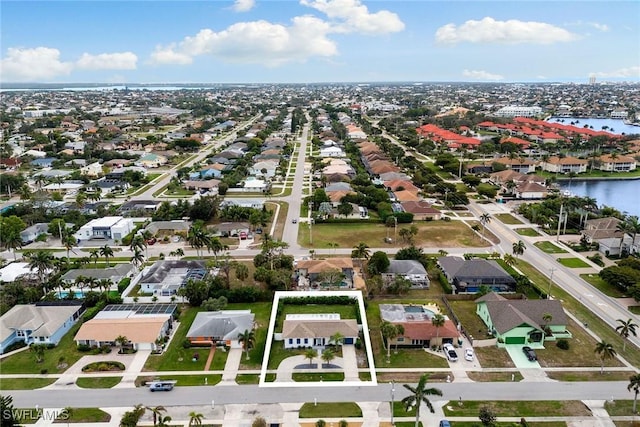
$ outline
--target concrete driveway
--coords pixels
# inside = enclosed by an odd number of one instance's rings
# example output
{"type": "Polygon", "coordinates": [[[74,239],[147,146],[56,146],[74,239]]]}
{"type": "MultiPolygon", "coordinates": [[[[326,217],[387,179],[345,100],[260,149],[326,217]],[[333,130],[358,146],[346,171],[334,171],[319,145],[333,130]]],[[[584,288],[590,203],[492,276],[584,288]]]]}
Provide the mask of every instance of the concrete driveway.
{"type": "Polygon", "coordinates": [[[541,369],[540,364],[536,361],[529,361],[522,350],[524,346],[520,344],[514,344],[512,345],[506,345],[505,347],[509,355],[517,368],[522,369],[541,369]]]}

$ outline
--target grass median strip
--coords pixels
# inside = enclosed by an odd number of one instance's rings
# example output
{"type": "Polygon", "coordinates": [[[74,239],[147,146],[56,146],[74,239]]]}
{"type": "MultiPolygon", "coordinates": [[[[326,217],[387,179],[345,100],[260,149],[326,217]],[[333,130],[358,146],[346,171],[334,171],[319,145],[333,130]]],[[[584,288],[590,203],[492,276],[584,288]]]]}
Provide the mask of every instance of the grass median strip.
{"type": "Polygon", "coordinates": [[[362,417],[362,409],[354,402],[321,402],[315,403],[307,402],[300,408],[299,415],[300,418],[320,418],[324,417],[341,418],[362,417]]]}
{"type": "Polygon", "coordinates": [[[53,384],[56,380],[56,378],[4,378],[1,380],[2,390],[31,390],[41,388],[53,384]]]}
{"type": "Polygon", "coordinates": [[[81,388],[111,388],[118,384],[123,378],[119,376],[114,377],[81,377],[76,380],[76,385],[81,388]]]}
{"type": "Polygon", "coordinates": [[[546,253],[567,253],[567,251],[548,241],[540,241],[542,242],[538,242],[534,243],[534,246],[546,253]]]}

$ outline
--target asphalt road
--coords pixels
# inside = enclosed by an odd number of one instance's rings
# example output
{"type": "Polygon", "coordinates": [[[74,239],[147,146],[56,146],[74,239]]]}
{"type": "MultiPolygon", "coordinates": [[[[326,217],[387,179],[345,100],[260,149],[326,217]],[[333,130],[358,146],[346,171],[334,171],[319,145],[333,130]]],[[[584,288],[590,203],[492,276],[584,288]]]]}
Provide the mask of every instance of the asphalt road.
{"type": "MultiPolygon", "coordinates": [[[[173,391],[152,393],[147,388],[125,389],[94,389],[11,391],[15,407],[33,407],[37,405],[44,407],[129,407],[141,402],[150,406],[210,405],[213,400],[216,404],[281,403],[309,402],[315,399],[321,402],[349,401],[370,402],[390,401],[391,384],[386,383],[373,386],[356,386],[338,387],[330,386],[261,388],[255,385],[229,386],[176,387],[173,391]]],[[[604,382],[548,382],[534,383],[528,382],[506,383],[453,383],[431,384],[443,391],[443,397],[436,400],[501,400],[588,400],[631,399],[632,395],[626,388],[627,382],[604,382]]],[[[400,384],[395,385],[395,399],[400,400],[410,393],[400,384]]]]}

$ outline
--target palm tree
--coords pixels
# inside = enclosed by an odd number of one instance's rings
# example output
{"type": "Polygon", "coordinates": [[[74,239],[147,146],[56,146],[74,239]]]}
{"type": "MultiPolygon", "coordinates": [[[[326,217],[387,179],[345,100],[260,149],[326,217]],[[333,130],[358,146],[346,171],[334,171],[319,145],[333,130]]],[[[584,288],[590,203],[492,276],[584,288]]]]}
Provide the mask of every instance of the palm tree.
{"type": "Polygon", "coordinates": [[[386,341],[387,345],[387,362],[390,363],[390,341],[395,338],[404,333],[404,329],[402,325],[398,325],[391,323],[387,321],[383,321],[380,326],[381,332],[383,337],[386,341]]]}
{"type": "Polygon", "coordinates": [[[17,257],[16,249],[22,248],[22,239],[19,233],[9,233],[9,235],[4,238],[4,245],[5,249],[9,250],[13,250],[14,256],[15,261],[17,257]]]}
{"type": "Polygon", "coordinates": [[[109,246],[105,244],[104,246],[100,248],[100,255],[105,257],[106,263],[108,268],[110,266],[109,263],[109,258],[113,256],[113,250],[109,246]]]}
{"type": "Polygon", "coordinates": [[[336,333],[330,336],[330,342],[334,344],[332,345],[338,346],[343,344],[345,338],[344,335],[339,332],[336,332],[336,333]]]}
{"type": "Polygon", "coordinates": [[[36,363],[40,363],[44,362],[44,357],[46,346],[43,344],[31,344],[29,348],[35,355],[36,359],[36,363]]]}
{"type": "Polygon", "coordinates": [[[241,281],[242,281],[246,280],[249,276],[249,269],[247,265],[243,263],[237,262],[235,265],[235,270],[236,278],[241,281]]]}
{"type": "Polygon", "coordinates": [[[160,427],[169,427],[169,423],[171,422],[172,418],[171,416],[163,416],[161,415],[158,417],[158,421],[157,426],[160,427]]]}
{"type": "Polygon", "coordinates": [[[335,354],[333,350],[329,348],[326,348],[322,353],[321,357],[323,361],[324,361],[326,365],[329,365],[331,361],[335,358],[335,354]]]}
{"type": "Polygon", "coordinates": [[[483,227],[482,230],[482,237],[484,238],[485,235],[486,225],[487,224],[491,222],[491,218],[489,214],[485,212],[481,215],[480,215],[479,219],[483,227]]]}
{"type": "Polygon", "coordinates": [[[429,376],[428,374],[423,374],[420,378],[418,384],[414,387],[408,384],[403,384],[404,387],[412,393],[412,394],[401,400],[402,404],[407,412],[413,407],[415,407],[416,413],[415,427],[419,427],[420,407],[424,401],[431,413],[434,413],[434,409],[432,404],[429,400],[427,396],[433,396],[431,395],[441,396],[443,395],[442,390],[435,388],[427,388],[427,383],[429,376]]]}
{"type": "Polygon", "coordinates": [[[54,259],[53,255],[49,252],[45,251],[37,251],[26,256],[29,261],[28,267],[32,270],[30,271],[37,270],[38,277],[41,284],[44,286],[46,285],[45,280],[47,273],[53,268],[54,264],[54,259]]]}
{"type": "Polygon", "coordinates": [[[145,409],[150,411],[151,413],[152,411],[153,420],[153,424],[154,426],[158,425],[158,419],[162,417],[162,413],[166,412],[166,408],[163,406],[158,406],[154,407],[145,407],[145,409]]]}
{"type": "Polygon", "coordinates": [[[513,254],[517,257],[523,254],[526,249],[526,247],[525,243],[521,240],[519,240],[519,241],[512,244],[512,250],[513,254]]]}
{"type": "Polygon", "coordinates": [[[239,342],[241,343],[243,348],[246,353],[246,360],[249,360],[249,351],[255,343],[255,334],[253,330],[245,330],[244,332],[239,334],[238,337],[239,342]]]}
{"type": "Polygon", "coordinates": [[[517,263],[517,259],[512,255],[510,254],[505,254],[503,258],[504,263],[509,266],[512,266],[516,264],[517,263]]]}
{"type": "Polygon", "coordinates": [[[597,342],[594,352],[600,356],[601,362],[601,375],[604,371],[604,364],[605,360],[609,359],[613,359],[617,354],[616,349],[610,344],[602,341],[598,343],[597,342]]]}
{"type": "Polygon", "coordinates": [[[448,254],[449,253],[445,250],[442,249],[438,250],[438,254],[441,256],[447,256],[448,254]]]}
{"type": "Polygon", "coordinates": [[[618,325],[615,330],[623,337],[623,352],[626,351],[626,343],[630,335],[637,336],[636,328],[638,327],[638,324],[634,323],[633,319],[630,318],[626,321],[621,319],[617,319],[618,325]]]}
{"type": "Polygon", "coordinates": [[[331,248],[333,248],[334,252],[335,255],[335,250],[338,246],[339,248],[339,244],[335,242],[330,242],[326,244],[328,245],[327,246],[331,248]]]}
{"type": "Polygon", "coordinates": [[[142,252],[136,248],[133,255],[131,259],[131,261],[137,269],[138,268],[144,263],[145,259],[145,258],[142,252]]]}
{"type": "Polygon", "coordinates": [[[188,427],[194,426],[198,426],[202,424],[202,420],[204,417],[202,413],[197,413],[193,411],[189,413],[189,422],[188,427]]]}
{"type": "Polygon", "coordinates": [[[359,260],[360,270],[364,278],[365,273],[365,269],[363,267],[364,260],[368,260],[370,256],[370,252],[369,247],[366,243],[362,242],[356,245],[352,251],[351,257],[359,260]]]}
{"type": "MultiPolygon", "coordinates": [[[[115,339],[115,343],[120,346],[120,353],[123,353],[123,348],[128,342],[129,341],[127,337],[122,335],[120,335],[115,339]]],[[[154,426],[155,424],[155,418],[156,418],[154,413],[154,426]]],[[[164,410],[164,408],[160,407],[161,408],[164,410]]]]}
{"type": "Polygon", "coordinates": [[[307,350],[306,351],[304,354],[305,359],[307,359],[309,360],[309,364],[312,365],[313,363],[313,359],[317,356],[317,352],[315,349],[311,348],[307,350]]]}
{"type": "Polygon", "coordinates": [[[629,378],[628,391],[634,391],[634,395],[633,406],[632,410],[634,414],[637,413],[637,399],[640,392],[640,374],[634,374],[629,378]]]}
{"type": "Polygon", "coordinates": [[[100,255],[100,250],[98,249],[92,249],[88,252],[90,252],[90,254],[89,258],[94,260],[94,267],[97,263],[97,261],[100,255]]]}
{"type": "Polygon", "coordinates": [[[99,279],[97,283],[98,286],[103,293],[106,294],[111,287],[113,283],[112,283],[111,279],[105,278],[103,279],[99,279]]]}
{"type": "Polygon", "coordinates": [[[76,246],[77,242],[76,237],[71,234],[66,234],[63,238],[62,243],[66,250],[67,255],[67,259],[69,262],[70,258],[70,251],[76,246]]]}
{"type": "Polygon", "coordinates": [[[196,249],[197,255],[201,257],[201,252],[200,252],[203,247],[208,247],[209,241],[209,237],[204,229],[200,224],[196,223],[190,227],[187,236],[187,240],[192,247],[192,248],[196,249]]]}
{"type": "Polygon", "coordinates": [[[435,326],[436,330],[436,342],[440,341],[439,340],[439,331],[440,327],[444,326],[446,318],[441,314],[439,313],[433,316],[431,320],[432,325],[435,326]]]}

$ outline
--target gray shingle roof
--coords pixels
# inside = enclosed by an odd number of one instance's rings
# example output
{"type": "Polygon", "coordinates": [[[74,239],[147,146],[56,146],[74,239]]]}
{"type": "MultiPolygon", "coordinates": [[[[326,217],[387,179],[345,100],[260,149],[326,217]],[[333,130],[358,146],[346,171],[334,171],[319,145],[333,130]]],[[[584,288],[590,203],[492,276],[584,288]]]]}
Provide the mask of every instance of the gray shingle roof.
{"type": "Polygon", "coordinates": [[[388,273],[400,275],[406,275],[410,274],[425,275],[427,274],[426,270],[422,264],[418,261],[414,260],[391,260],[386,272],[388,273]]]}
{"type": "Polygon", "coordinates": [[[221,340],[238,340],[238,335],[248,330],[252,330],[255,316],[250,310],[230,310],[226,311],[202,312],[197,314],[186,336],[190,338],[205,337],[214,337],[221,340]]]}
{"type": "Polygon", "coordinates": [[[502,334],[524,323],[541,330],[545,323],[543,316],[548,313],[552,318],[548,325],[566,325],[568,319],[559,300],[495,300],[484,302],[490,315],[494,327],[498,333],[502,334]]]}

